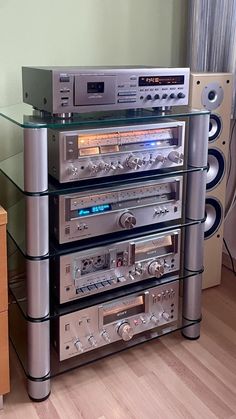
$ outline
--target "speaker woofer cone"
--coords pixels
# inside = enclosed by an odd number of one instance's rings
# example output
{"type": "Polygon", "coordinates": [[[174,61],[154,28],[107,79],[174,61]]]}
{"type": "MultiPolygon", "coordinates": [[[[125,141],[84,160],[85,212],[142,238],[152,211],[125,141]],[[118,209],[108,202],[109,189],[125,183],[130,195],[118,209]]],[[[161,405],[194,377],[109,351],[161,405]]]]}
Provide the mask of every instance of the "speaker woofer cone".
{"type": "Polygon", "coordinates": [[[215,141],[219,136],[221,133],[222,127],[222,123],[221,119],[218,115],[214,114],[211,114],[210,116],[209,129],[209,142],[215,141]]]}
{"type": "Polygon", "coordinates": [[[214,235],[219,228],[222,222],[223,218],[223,208],[219,200],[215,198],[211,197],[208,198],[206,198],[205,213],[206,218],[205,222],[204,233],[204,238],[207,239],[214,235]]]}
{"type": "Polygon", "coordinates": [[[224,154],[218,149],[217,148],[213,148],[208,150],[208,160],[207,179],[207,183],[206,188],[208,191],[216,187],[221,181],[224,176],[225,172],[225,167],[226,167],[224,154]]]}

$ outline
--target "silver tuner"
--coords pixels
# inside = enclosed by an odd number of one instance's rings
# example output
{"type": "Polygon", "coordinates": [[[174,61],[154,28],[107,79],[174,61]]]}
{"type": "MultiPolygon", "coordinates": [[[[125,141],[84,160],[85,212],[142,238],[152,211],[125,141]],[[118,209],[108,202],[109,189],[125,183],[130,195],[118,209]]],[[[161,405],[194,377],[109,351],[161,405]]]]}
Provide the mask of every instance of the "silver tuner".
{"type": "Polygon", "coordinates": [[[135,216],[132,213],[128,212],[124,212],[120,217],[119,221],[120,225],[122,228],[131,229],[136,225],[136,220],[135,216]]]}
{"type": "Polygon", "coordinates": [[[93,347],[96,347],[97,345],[96,338],[95,340],[94,336],[91,335],[88,339],[89,344],[93,347]]]}
{"type": "Polygon", "coordinates": [[[117,167],[120,169],[124,169],[124,167],[119,161],[117,167]]]}
{"type": "Polygon", "coordinates": [[[165,268],[169,269],[170,267],[170,265],[169,264],[165,262],[164,265],[165,268]]]}
{"type": "Polygon", "coordinates": [[[78,338],[78,340],[76,340],[74,344],[78,352],[82,353],[83,351],[83,347],[81,342],[78,338]]]}
{"type": "Polygon", "coordinates": [[[110,167],[112,170],[116,170],[118,168],[113,164],[115,163],[111,163],[110,166],[110,167]]]}
{"type": "Polygon", "coordinates": [[[122,340],[127,341],[131,340],[134,334],[134,332],[132,328],[128,322],[123,322],[119,327],[117,332],[118,334],[122,339],[122,340]]]}

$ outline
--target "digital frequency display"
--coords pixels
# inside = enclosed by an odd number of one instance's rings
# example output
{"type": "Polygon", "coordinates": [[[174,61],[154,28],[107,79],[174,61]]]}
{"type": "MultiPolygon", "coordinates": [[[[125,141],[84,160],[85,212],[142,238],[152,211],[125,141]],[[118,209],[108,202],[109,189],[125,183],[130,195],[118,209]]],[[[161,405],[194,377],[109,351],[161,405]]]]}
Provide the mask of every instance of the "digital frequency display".
{"type": "Polygon", "coordinates": [[[145,76],[139,77],[139,86],[154,86],[161,85],[159,86],[168,85],[180,85],[184,84],[184,76],[182,75],[175,75],[171,76],[145,76]]]}
{"type": "Polygon", "coordinates": [[[84,216],[101,213],[103,213],[112,209],[111,206],[111,204],[104,204],[102,205],[94,206],[86,208],[85,208],[78,210],[78,215],[79,217],[84,216]]]}

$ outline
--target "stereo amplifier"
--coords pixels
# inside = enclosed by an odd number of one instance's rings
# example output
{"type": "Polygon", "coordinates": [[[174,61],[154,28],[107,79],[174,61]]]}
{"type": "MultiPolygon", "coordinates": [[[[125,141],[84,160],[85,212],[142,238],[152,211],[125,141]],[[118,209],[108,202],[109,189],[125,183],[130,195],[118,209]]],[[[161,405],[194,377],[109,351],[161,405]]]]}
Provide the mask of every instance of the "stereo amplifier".
{"type": "Polygon", "coordinates": [[[155,107],[165,107],[188,104],[189,86],[189,74],[190,72],[188,68],[162,68],[137,66],[138,67],[23,67],[22,72],[23,94],[23,101],[31,105],[35,108],[41,111],[46,111],[52,114],[92,112],[140,108],[155,107]]]}
{"type": "Polygon", "coordinates": [[[49,130],[48,145],[49,143],[49,173],[61,183],[96,178],[139,172],[179,167],[183,165],[184,151],[185,123],[176,121],[165,121],[157,124],[150,124],[103,128],[96,129],[56,130],[49,130]]]}
{"type": "Polygon", "coordinates": [[[137,335],[177,321],[178,319],[179,287],[179,281],[175,281],[171,283],[157,286],[142,292],[137,293],[105,303],[93,306],[68,314],[62,316],[58,319],[55,333],[54,344],[59,354],[60,361],[76,356],[118,341],[128,341],[137,335]]]}
{"type": "Polygon", "coordinates": [[[182,201],[183,175],[180,176],[142,182],[137,182],[127,185],[123,184],[115,187],[105,188],[91,192],[82,192],[75,194],[58,195],[53,197],[53,206],[51,210],[54,227],[54,233],[60,244],[89,238],[138,227],[166,222],[180,219],[182,215],[182,201]]]}
{"type": "Polygon", "coordinates": [[[177,228],[169,231],[120,242],[70,254],[62,256],[54,261],[53,272],[54,289],[61,304],[105,291],[109,291],[122,286],[131,284],[148,279],[177,274],[180,268],[181,231],[177,228]]]}

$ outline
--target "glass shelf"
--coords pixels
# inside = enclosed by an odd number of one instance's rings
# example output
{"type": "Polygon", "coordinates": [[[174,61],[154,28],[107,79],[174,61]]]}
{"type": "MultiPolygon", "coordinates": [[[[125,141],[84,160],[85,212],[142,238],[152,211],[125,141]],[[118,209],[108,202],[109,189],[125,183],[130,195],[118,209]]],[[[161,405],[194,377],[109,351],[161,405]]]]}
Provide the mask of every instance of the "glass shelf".
{"type": "Polygon", "coordinates": [[[56,319],[66,314],[75,312],[81,309],[104,303],[119,298],[127,296],[136,292],[140,292],[153,287],[163,284],[168,284],[177,280],[183,280],[202,273],[203,269],[200,270],[183,274],[168,276],[161,277],[160,279],[153,278],[138,282],[139,283],[127,285],[110,291],[105,291],[96,295],[88,296],[78,301],[70,302],[68,304],[60,305],[58,304],[53,295],[52,295],[50,307],[50,312],[49,316],[39,319],[32,319],[27,314],[27,300],[26,279],[23,270],[22,273],[14,277],[9,280],[9,289],[15,303],[19,308],[25,320],[38,323],[39,322],[44,322],[49,320],[56,319]]]}
{"type": "MultiPolygon", "coordinates": [[[[80,240],[66,244],[59,244],[52,236],[49,245],[49,253],[41,256],[30,256],[27,254],[25,237],[26,233],[25,228],[25,200],[21,199],[6,211],[8,211],[8,222],[7,229],[8,235],[16,247],[25,258],[31,260],[42,260],[54,258],[54,257],[89,249],[94,247],[94,236],[88,239],[80,240]]],[[[141,237],[145,235],[165,232],[172,228],[181,228],[205,222],[205,218],[200,220],[186,220],[183,218],[180,219],[152,225],[140,227],[130,230],[123,231],[96,237],[96,247],[111,244],[123,240],[130,240],[141,237]]]]}
{"type": "Polygon", "coordinates": [[[69,119],[54,117],[49,114],[43,114],[35,110],[29,105],[22,103],[6,107],[0,108],[0,116],[23,128],[52,128],[56,129],[67,128],[78,126],[82,126],[91,127],[95,125],[103,124],[120,123],[146,122],[154,121],[161,118],[178,117],[185,117],[199,115],[209,114],[210,112],[206,110],[193,109],[187,106],[180,106],[169,109],[162,110],[158,108],[156,109],[141,109],[131,110],[89,113],[79,114],[75,114],[69,119]]]}
{"type": "Polygon", "coordinates": [[[20,192],[30,196],[39,195],[43,196],[48,195],[57,195],[73,193],[86,191],[89,188],[97,189],[110,186],[112,181],[112,186],[118,186],[122,183],[124,185],[132,182],[145,181],[151,179],[156,179],[171,176],[176,176],[182,173],[185,173],[197,171],[207,170],[207,167],[198,168],[190,167],[181,167],[173,169],[174,168],[169,168],[161,170],[156,170],[144,172],[140,172],[118,176],[112,176],[96,179],[96,181],[92,180],[86,180],[79,182],[72,182],[64,184],[61,184],[49,176],[48,183],[48,190],[37,193],[24,192],[23,158],[23,151],[0,162],[0,172],[19,189],[20,192]]]}
{"type": "MultiPolygon", "coordinates": [[[[182,318],[182,303],[180,299],[178,320],[147,332],[141,333],[135,336],[129,342],[119,341],[117,342],[78,356],[60,362],[56,351],[52,345],[50,348],[50,372],[47,376],[36,380],[39,381],[44,381],[75,369],[89,364],[96,361],[98,366],[100,361],[105,362],[105,358],[112,355],[117,356],[116,354],[125,350],[128,355],[132,347],[132,355],[135,355],[136,351],[140,350],[140,345],[144,343],[149,344],[155,339],[174,332],[179,331],[196,324],[201,320],[193,321],[186,320],[182,318]]],[[[10,338],[26,376],[30,378],[27,367],[27,323],[21,314],[18,306],[13,300],[9,307],[9,318],[10,324],[17,324],[19,327],[10,327],[10,338]]],[[[51,331],[54,326],[54,320],[51,320],[51,331]]]]}

